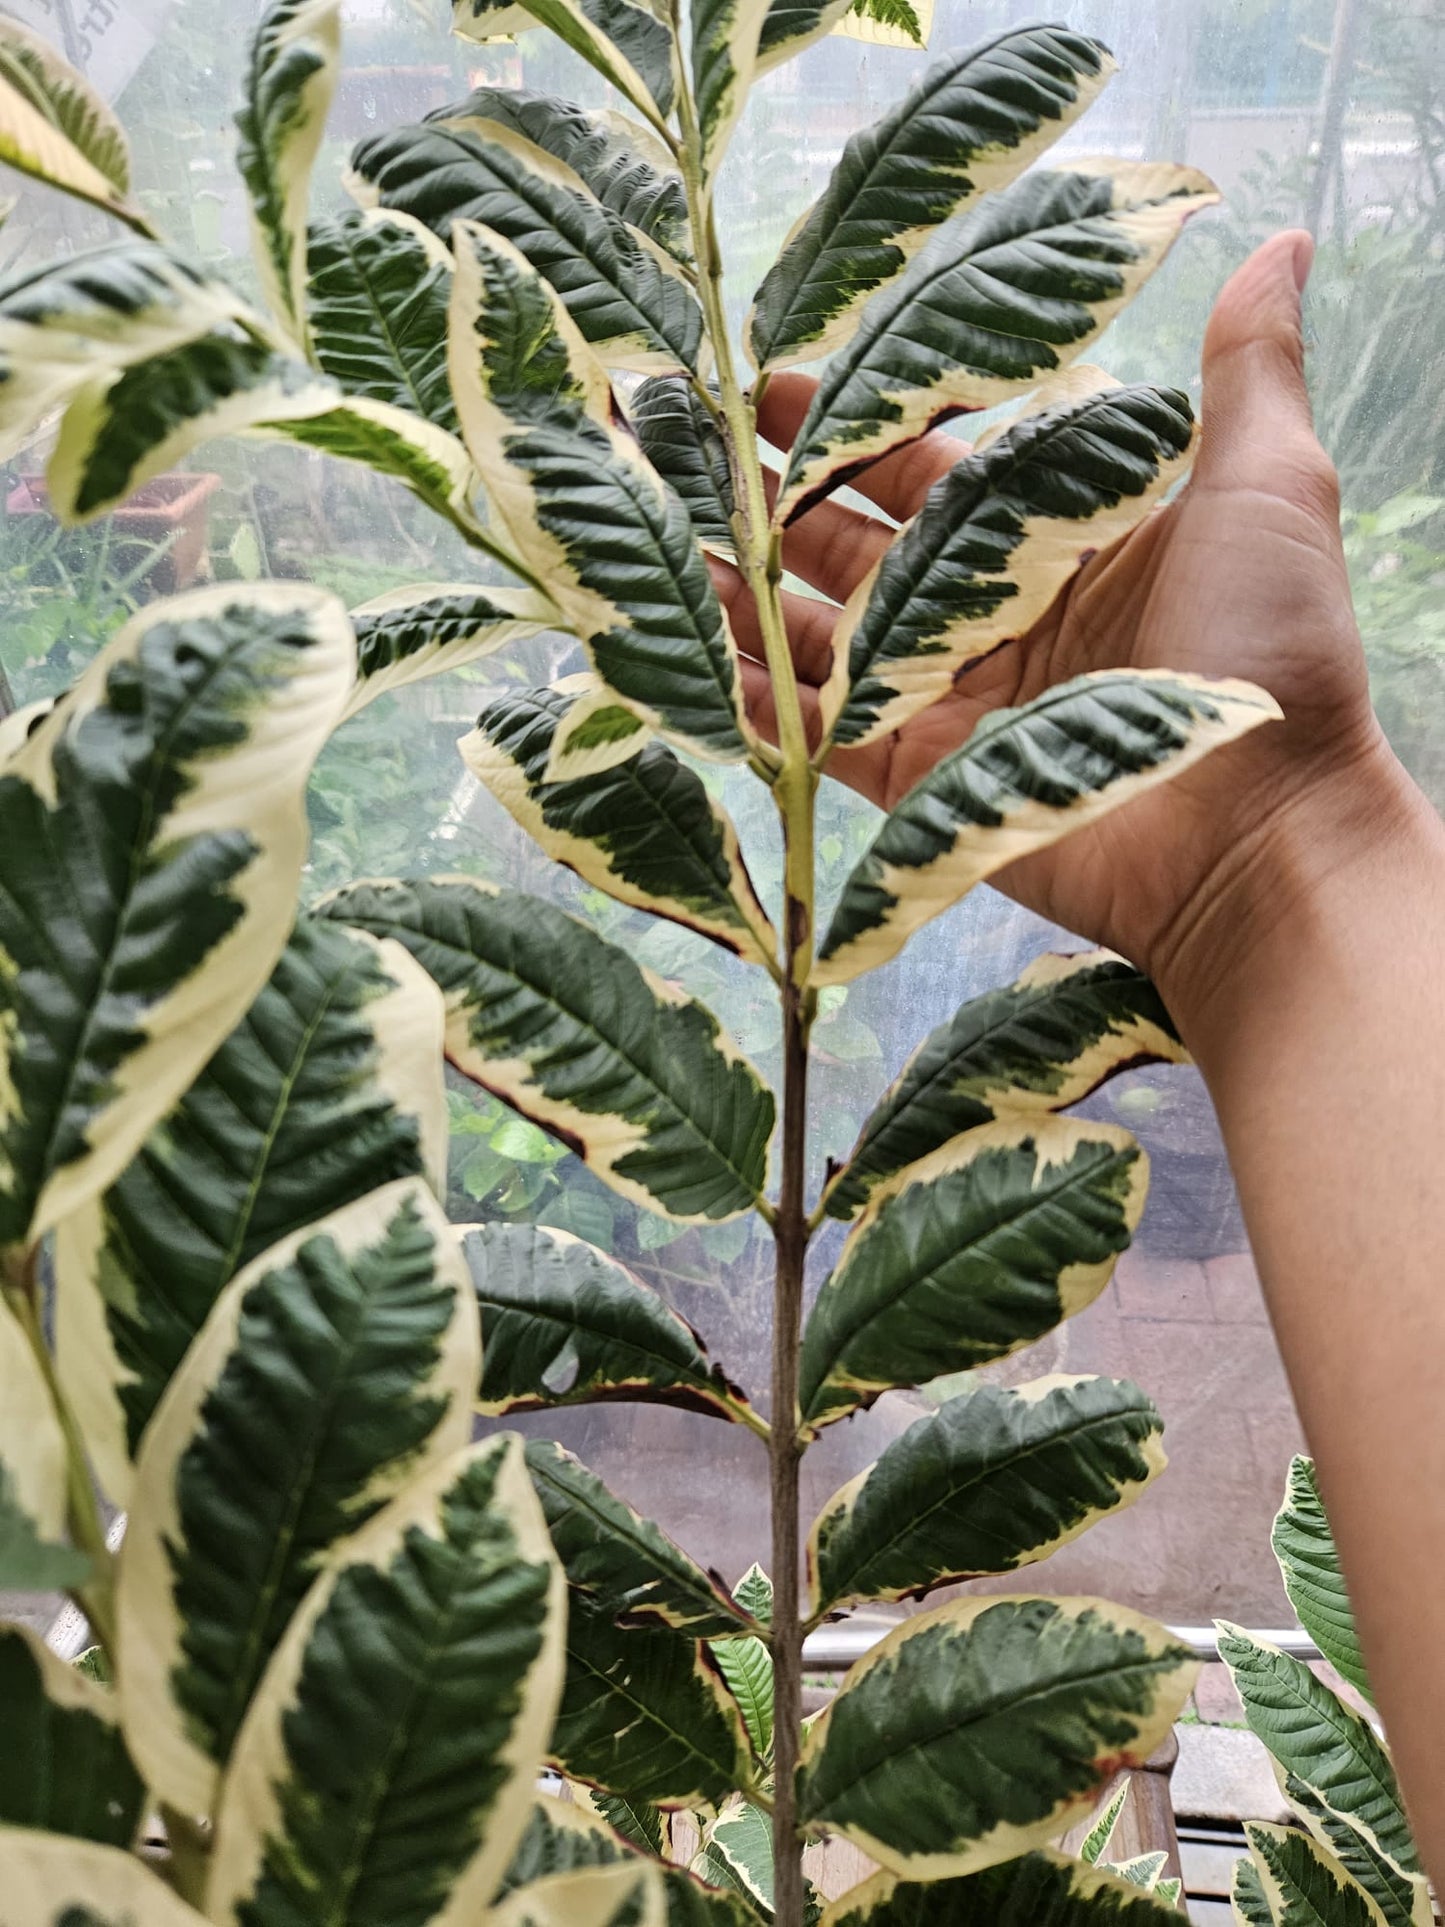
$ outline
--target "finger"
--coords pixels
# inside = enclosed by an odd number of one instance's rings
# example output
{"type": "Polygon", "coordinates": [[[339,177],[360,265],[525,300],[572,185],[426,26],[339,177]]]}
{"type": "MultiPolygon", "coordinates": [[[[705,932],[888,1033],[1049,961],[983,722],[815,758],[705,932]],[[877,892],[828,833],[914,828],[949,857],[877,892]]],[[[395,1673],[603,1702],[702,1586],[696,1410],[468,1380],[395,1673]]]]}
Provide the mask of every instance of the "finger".
{"type": "MultiPolygon", "coordinates": [[[[829,604],[785,590],[781,598],[792,658],[801,682],[818,687],[826,680],[832,664],[832,638],[838,611],[829,604]]],[[[713,557],[707,562],[719,599],[728,615],[733,635],[740,652],[762,664],[766,655],[755,599],[737,568],[713,557]]]]}
{"type": "MultiPolygon", "coordinates": [[[[915,442],[884,457],[853,480],[851,486],[896,519],[904,519],[916,513],[928,488],[967,454],[967,446],[944,430],[932,430],[915,442]]],[[[759,432],[776,448],[790,449],[818,386],[816,379],[790,371],[770,377],[758,411],[759,432]]]]}
{"type": "Polygon", "coordinates": [[[782,555],[785,566],[794,574],[841,604],[880,561],[898,532],[894,526],[827,499],[790,525],[783,536],[782,555]]]}
{"type": "Polygon", "coordinates": [[[776,448],[785,451],[790,448],[809,407],[819,382],[813,377],[786,371],[769,376],[758,410],[758,429],[763,438],[776,448]]]}

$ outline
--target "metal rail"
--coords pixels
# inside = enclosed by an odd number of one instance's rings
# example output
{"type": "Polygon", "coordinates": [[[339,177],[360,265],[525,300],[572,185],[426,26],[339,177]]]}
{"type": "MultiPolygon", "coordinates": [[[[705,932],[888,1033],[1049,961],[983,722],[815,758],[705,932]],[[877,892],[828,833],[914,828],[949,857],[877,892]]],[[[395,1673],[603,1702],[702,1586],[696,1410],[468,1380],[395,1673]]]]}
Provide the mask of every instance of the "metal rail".
{"type": "MultiPolygon", "coordinates": [[[[817,1630],[804,1642],[804,1669],[811,1673],[844,1671],[882,1641],[895,1625],[907,1623],[904,1619],[892,1620],[874,1619],[847,1621],[817,1630]]],[[[1299,1628],[1254,1630],[1250,1636],[1270,1644],[1296,1659],[1311,1661],[1323,1657],[1314,1641],[1299,1628]]],[[[1217,1658],[1216,1635],[1212,1626],[1169,1626],[1168,1631],[1198,1659],[1211,1660],[1217,1658]]]]}

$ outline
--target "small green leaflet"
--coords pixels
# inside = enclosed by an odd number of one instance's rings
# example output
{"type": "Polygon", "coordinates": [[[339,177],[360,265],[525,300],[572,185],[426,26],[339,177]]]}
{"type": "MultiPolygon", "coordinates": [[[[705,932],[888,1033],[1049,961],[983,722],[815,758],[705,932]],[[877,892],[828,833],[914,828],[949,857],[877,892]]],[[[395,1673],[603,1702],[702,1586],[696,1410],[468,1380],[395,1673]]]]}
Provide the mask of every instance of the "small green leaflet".
{"type": "Polygon", "coordinates": [[[119,1670],[126,1726],[150,1788],[185,1812],[208,1812],[262,1673],[300,1602],[336,1544],[367,1523],[411,1478],[460,1449],[471,1435],[471,1396],[480,1368],[479,1324],[468,1276],[449,1226],[425,1183],[399,1180],[295,1234],[256,1260],[222,1294],[145,1434],[118,1575],[119,1670]]]}
{"type": "Polygon", "coordinates": [[[820,701],[835,744],[855,747],[888,733],[951,690],[956,674],[1011,639],[1028,633],[1088,555],[1106,549],[1132,529],[1183,474],[1191,457],[1195,428],[1187,396],[1171,389],[1110,387],[1086,398],[1025,416],[934,484],[918,513],[849,600],[834,638],[834,671],[820,701]]]}
{"type": "Polygon", "coordinates": [[[380,695],[417,680],[449,672],[525,638],[559,626],[562,618],[549,601],[532,589],[453,584],[422,584],[389,591],[351,611],[358,649],[358,681],[347,710],[348,718],[380,695]]]}
{"type": "Polygon", "coordinates": [[[237,165],[249,193],[255,257],[262,284],[274,313],[304,341],[307,275],[306,215],[311,175],[341,67],[341,0],[270,0],[252,38],[243,104],[237,115],[237,165]]]}
{"type": "Polygon", "coordinates": [[[1260,1890],[1275,1927],[1382,1927],[1382,1915],[1367,1894],[1352,1880],[1332,1854],[1309,1835],[1291,1828],[1253,1823],[1246,1825],[1246,1835],[1259,1877],[1260,1890]]]}
{"type": "Polygon", "coordinates": [[[8,1829],[5,1836],[6,1927],[205,1927],[204,1917],[181,1900],[170,1886],[130,1851],[81,1841],[54,1832],[8,1829]]]}
{"type": "Polygon", "coordinates": [[[1022,708],[997,710],[983,720],[963,746],[941,760],[896,806],[849,877],[820,948],[813,981],[820,985],[847,981],[895,956],[909,936],[1003,866],[1084,827],[1282,712],[1271,697],[1251,684],[1154,671],[1103,671],[1062,682],[1022,708]]]}
{"type": "Polygon", "coordinates": [[[1004,1120],[971,1131],[876,1188],[803,1327],[799,1411],[808,1434],[874,1401],[884,1390],[988,1363],[1033,1342],[1092,1301],[1104,1287],[1142,1212],[1148,1163],[1136,1142],[1118,1127],[1043,1117],[1004,1120]]]}
{"type": "Polygon", "coordinates": [[[1058,1377],[1011,1389],[985,1382],[911,1425],[874,1463],[827,1501],[807,1542],[814,1618],[860,1601],[921,1596],[939,1585],[1009,1571],[1044,1558],[1110,1512],[1131,1504],[1166,1464],[1160,1441],[1163,1421],[1140,1389],[1121,1379],[1058,1377]]]}
{"type": "Polygon", "coordinates": [[[756,66],[760,32],[769,10],[770,0],[697,0],[690,14],[690,62],[705,187],[711,182],[727,148],[728,140],[745,104],[756,66]]]}
{"type": "Polygon", "coordinates": [[[824,1193],[828,1213],[843,1220],[855,1216],[879,1181],[936,1150],[949,1139],[1005,1112],[1061,1110],[1081,1101],[1109,1077],[1147,1062],[1183,1063],[1188,1057],[1156,989],[1134,966],[1104,950],[1067,955],[1046,953],[1033,961],[1013,984],[971,999],[920,1044],[864,1125],[853,1151],[824,1193]]]}
{"type": "MultiPolygon", "coordinates": [[[[724,1679],[740,1707],[756,1759],[766,1766],[773,1748],[774,1684],[772,1656],[761,1638],[750,1636],[713,1642],[711,1650],[724,1679]]],[[[765,1572],[755,1563],[742,1577],[732,1595],[737,1604],[761,1627],[771,1626],[773,1611],[773,1587],[765,1572]]]]}
{"type": "Polygon", "coordinates": [[[903,271],[940,224],[1024,171],[1087,108],[1115,69],[1101,43],[1058,26],[1035,26],[1008,32],[936,62],[880,121],[851,136],[821,198],[800,218],[757,292],[747,332],[754,365],[771,369],[831,354],[848,338],[868,297],[903,271]]]}
{"type": "MultiPolygon", "coordinates": [[[[11,1828],[34,1827],[59,1835],[121,1847],[131,1846],[144,1801],[144,1788],[127,1751],[119,1725],[114,1694],[95,1685],[23,1626],[0,1625],[0,1706],[4,1707],[5,1745],[0,1750],[0,1823],[9,1842],[11,1828]]],[[[4,1850],[7,1876],[6,1914],[10,1916],[12,1870],[7,1846],[4,1850]]]]}
{"type": "Polygon", "coordinates": [[[1123,1862],[1109,1863],[1108,1870],[1124,1881],[1147,1892],[1155,1892],[1159,1885],[1159,1877],[1168,1861],[1168,1853],[1161,1850],[1141,1854],[1123,1862]]]}
{"type": "Polygon", "coordinates": [[[0,21],[0,160],[37,180],[99,207],[142,233],[150,233],[149,222],[130,198],[130,161],[124,130],[102,96],[40,36],[8,16],[0,21]]]}
{"type": "Polygon", "coordinates": [[[527,1818],[561,1680],[565,1587],[514,1437],[502,1435],[444,1461],[415,1479],[333,1557],[297,1612],[263,1679],[224,1782],[206,1898],[206,1915],[220,1927],[348,1911],[359,1917],[476,1919],[497,1887],[527,1818]]]}
{"type": "Polygon", "coordinates": [[[33,1242],[114,1179],[251,1003],[286,941],[306,847],[304,791],[312,763],[337,719],[354,675],[354,642],[339,602],[305,585],[278,584],[209,588],[145,609],[102,651],[73,690],[0,772],[0,826],[11,854],[0,920],[4,1074],[14,1102],[3,1131],[5,1176],[0,1191],[0,1245],[33,1242]],[[57,958],[48,941],[57,877],[63,877],[87,941],[57,958]]]}
{"type": "Polygon", "coordinates": [[[775,1113],[773,1096],[703,1006],[649,979],[625,952],[562,911],[530,897],[470,880],[355,885],[326,900],[325,914],[403,943],[441,987],[448,1007],[447,1051],[457,1067],[569,1145],[614,1189],[676,1220],[695,1222],[729,1219],[752,1207],[762,1192],[775,1113]]]}
{"type": "Polygon", "coordinates": [[[1317,1482],[1313,1459],[1297,1455],[1291,1462],[1285,1498],[1273,1526],[1271,1541],[1289,1598],[1301,1622],[1339,1673],[1368,1698],[1373,1698],[1343,1574],[1317,1482]]]}
{"type": "Polygon", "coordinates": [[[697,1333],[655,1293],[612,1258],[563,1230],[533,1225],[481,1224],[459,1228],[486,1334],[478,1409],[486,1415],[613,1399],[665,1404],[726,1419],[750,1412],[745,1396],[710,1359],[697,1333]]]}
{"type": "Polygon", "coordinates": [[[743,1629],[747,1621],[723,1588],[700,1568],[655,1525],[614,1496],[597,1476],[554,1441],[533,1438],[525,1448],[527,1466],[572,1593],[587,1593],[590,1605],[611,1615],[620,1627],[667,1628],[690,1633],[695,1638],[730,1637],[743,1629]]]}
{"type": "Polygon", "coordinates": [[[1054,1851],[1036,1851],[961,1878],[935,1881],[903,1881],[883,1872],[839,1897],[825,1912],[818,1927],[1171,1927],[1178,1927],[1179,1914],[1115,1876],[1054,1851]]]}
{"type": "Polygon", "coordinates": [[[728,457],[718,425],[686,377],[663,375],[643,380],[628,403],[631,424],[651,465],[684,501],[699,542],[731,558],[736,546],[732,526],[734,496],[728,457]]]}
{"type": "Polygon", "coordinates": [[[840,1832],[891,1872],[924,1880],[941,1879],[1003,1862],[1060,1834],[1123,1764],[1141,1763],[1165,1736],[1191,1689],[1199,1667],[1162,1626],[1125,1609],[1094,1600],[1005,1597],[962,1600],[903,1622],[853,1668],[803,1744],[799,1780],[799,1816],[806,1833],[840,1832]]]}
{"type": "Polygon", "coordinates": [[[870,304],[855,334],[827,366],[794,444],[775,513],[785,522],[864,467],[952,414],[991,407],[1065,367],[1109,324],[1160,264],[1188,217],[1219,198],[1204,175],[1184,167],[1085,160],[1061,169],[1033,171],[979,205],[939,247],[924,254],[870,304]]]}
{"type": "Polygon", "coordinates": [[[384,209],[350,210],[316,222],[309,230],[307,295],[310,334],[317,361],[348,395],[369,397],[412,412],[451,434],[458,426],[447,373],[445,333],[452,267],[450,251],[424,226],[410,216],[384,209]]]}
{"type": "Polygon", "coordinates": [[[748,961],[772,967],[778,940],[754,889],[731,818],[709,794],[700,777],[655,740],[625,761],[594,774],[559,783],[550,777],[556,735],[568,717],[572,699],[560,690],[532,689],[503,694],[482,713],[476,730],[460,741],[461,754],[468,767],[548,855],[616,898],[691,927],[748,961]]]}

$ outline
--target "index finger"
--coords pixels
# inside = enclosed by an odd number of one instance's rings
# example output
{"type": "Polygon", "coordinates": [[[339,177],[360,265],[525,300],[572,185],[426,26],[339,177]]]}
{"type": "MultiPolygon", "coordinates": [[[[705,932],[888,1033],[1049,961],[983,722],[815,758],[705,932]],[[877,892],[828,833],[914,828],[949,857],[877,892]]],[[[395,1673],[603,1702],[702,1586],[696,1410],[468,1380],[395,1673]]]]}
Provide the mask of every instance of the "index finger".
{"type": "MultiPolygon", "coordinates": [[[[893,451],[851,479],[850,486],[899,521],[916,514],[929,488],[968,454],[968,445],[945,431],[934,428],[915,441],[893,451]]],[[[769,378],[758,411],[758,430],[773,446],[785,450],[790,448],[802,424],[818,384],[815,378],[786,370],[769,378]]]]}

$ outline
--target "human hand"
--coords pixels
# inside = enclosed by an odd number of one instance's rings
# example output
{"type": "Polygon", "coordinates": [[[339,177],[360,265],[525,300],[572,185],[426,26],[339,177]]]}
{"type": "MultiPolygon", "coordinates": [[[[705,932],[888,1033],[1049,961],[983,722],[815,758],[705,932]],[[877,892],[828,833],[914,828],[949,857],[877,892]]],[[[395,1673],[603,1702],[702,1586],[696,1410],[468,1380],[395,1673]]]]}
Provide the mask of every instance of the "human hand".
{"type": "MultiPolygon", "coordinates": [[[[1219,297],[1204,341],[1202,443],[1190,486],[1118,544],[1090,560],[1034,629],[960,672],[949,695],[882,740],[831,755],[826,771],[889,809],[992,710],[1025,702],[1078,673],[1109,668],[1163,668],[1258,682],[1282,704],[1285,722],[1261,729],[1052,848],[1012,865],[993,880],[1024,903],[1081,934],[1119,949],[1161,979],[1196,966],[1195,936],[1228,925],[1220,910],[1248,877],[1252,902],[1275,854],[1291,862],[1298,844],[1364,807],[1395,767],[1374,718],[1340,542],[1337,477],[1313,433],[1302,362],[1299,295],[1312,258],[1307,234],[1276,235],[1236,272],[1219,297]]],[[[832,600],[787,597],[789,636],[806,714],[816,729],[818,691],[828,675],[837,607],[878,560],[894,532],[885,522],[827,500],[788,530],[782,550],[786,567],[832,600]]],[[[936,431],[867,470],[855,486],[888,514],[905,520],[963,453],[957,439],[936,431]]],[[[714,572],[737,634],[750,710],[765,733],[772,731],[771,693],[752,599],[736,572],[719,564],[714,572]]],[[[764,394],[759,429],[777,447],[791,444],[814,386],[806,376],[775,376],[764,394]]]]}

